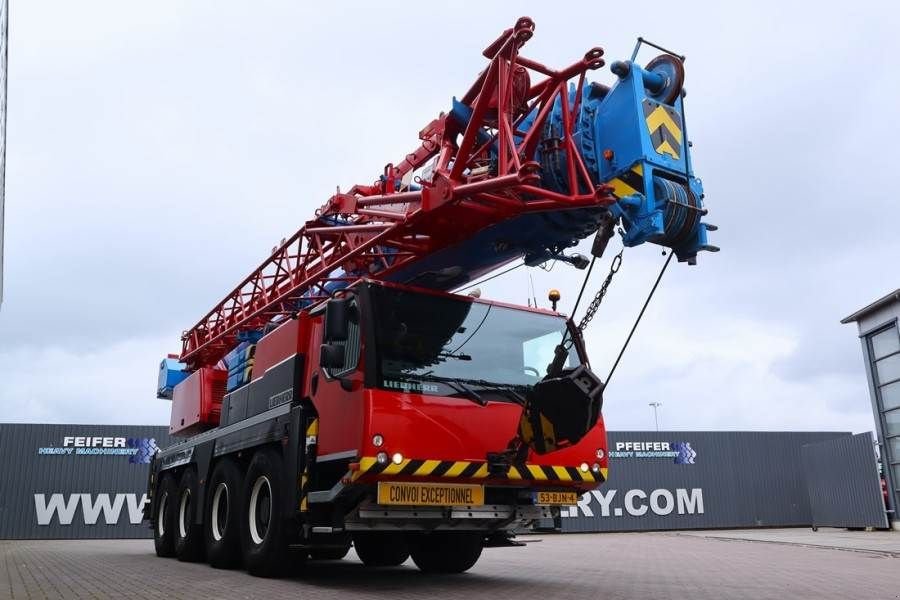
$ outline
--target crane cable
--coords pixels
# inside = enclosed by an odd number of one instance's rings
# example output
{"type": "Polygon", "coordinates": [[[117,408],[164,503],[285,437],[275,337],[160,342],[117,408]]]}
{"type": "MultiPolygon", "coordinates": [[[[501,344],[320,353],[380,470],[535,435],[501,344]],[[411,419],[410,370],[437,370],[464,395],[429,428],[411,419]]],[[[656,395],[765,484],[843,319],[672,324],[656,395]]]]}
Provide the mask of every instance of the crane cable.
{"type": "Polygon", "coordinates": [[[525,263],[523,262],[515,265],[505,270],[468,285],[457,290],[457,293],[475,287],[484,283],[488,281],[501,276],[525,265],[525,263]]]}
{"type": "Polygon", "coordinates": [[[646,309],[655,293],[662,278],[675,252],[670,250],[668,256],[655,281],[630,331],[610,371],[604,383],[604,391],[608,386],[609,382],[618,365],[634,333],[644,314],[646,309]]]}
{"type": "MultiPolygon", "coordinates": [[[[616,370],[644,314],[658,287],[660,282],[670,263],[674,252],[670,250],[666,259],[637,317],[604,382],[604,390],[608,387],[610,379],[616,370]]],[[[578,331],[582,333],[595,315],[601,303],[614,276],[620,269],[624,248],[613,258],[609,273],[577,326],[578,331]]],[[[592,260],[586,274],[580,291],[572,311],[573,317],[580,302],[588,280],[596,260],[596,255],[592,260]]],[[[566,341],[565,333],[561,345],[565,345],[566,341]]]]}

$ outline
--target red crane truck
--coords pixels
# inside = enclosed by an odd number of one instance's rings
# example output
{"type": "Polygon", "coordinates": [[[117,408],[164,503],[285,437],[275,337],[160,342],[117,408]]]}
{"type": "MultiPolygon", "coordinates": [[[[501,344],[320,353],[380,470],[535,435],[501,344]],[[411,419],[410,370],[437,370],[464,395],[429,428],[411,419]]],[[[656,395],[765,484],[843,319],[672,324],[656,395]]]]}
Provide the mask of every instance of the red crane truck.
{"type": "Polygon", "coordinates": [[[535,29],[531,19],[521,18],[483,51],[489,63],[469,90],[420,132],[420,144],[373,183],[338,192],[296,233],[182,337],[182,352],[161,362],[158,396],[172,400],[171,433],[184,439],[157,453],[151,464],[146,515],[153,529],[156,553],[271,577],[309,560],[341,559],[352,545],[365,566],[399,565],[410,557],[422,571],[456,573],[472,568],[485,547],[519,545],[513,535],[551,518],[606,479],[608,464],[601,408],[604,383],[591,371],[578,324],[552,309],[517,306],[452,292],[513,261],[536,265],[556,260],[584,269],[601,255],[617,228],[626,247],[650,241],[670,249],[679,260],[693,264],[699,251],[708,250],[701,184],[691,173],[682,101],[683,58],[667,51],[641,68],[633,59],[612,64],[613,86],[587,81],[586,73],[604,66],[602,49],[593,48],[571,66],[553,70],[519,53],[535,29]],[[565,250],[594,234],[593,260],[565,250]]]}

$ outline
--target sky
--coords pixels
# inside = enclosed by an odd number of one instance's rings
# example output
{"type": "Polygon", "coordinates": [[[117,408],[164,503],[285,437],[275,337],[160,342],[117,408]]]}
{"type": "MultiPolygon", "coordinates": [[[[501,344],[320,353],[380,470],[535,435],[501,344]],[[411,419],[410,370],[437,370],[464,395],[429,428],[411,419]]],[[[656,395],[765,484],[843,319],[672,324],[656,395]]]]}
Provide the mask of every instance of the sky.
{"type": "MultiPolygon", "coordinates": [[[[466,90],[485,63],[480,51],[522,14],[533,17],[537,29],[522,53],[548,65],[566,66],[599,44],[609,61],[628,57],[639,34],[686,55],[686,107],[694,170],[703,180],[717,254],[702,254],[698,265],[672,264],[605,394],[604,416],[611,431],[653,428],[652,402],[660,402],[661,429],[869,431],[873,425],[857,331],[838,320],[898,286],[897,200],[891,174],[894,142],[900,136],[897,26],[900,9],[888,2],[589,3],[579,8],[547,2],[433,4],[247,2],[12,2],[9,44],[5,288],[0,314],[0,402],[5,422],[167,424],[170,404],[154,397],[158,364],[163,355],[180,350],[180,335],[264,258],[277,242],[295,232],[336,189],[373,181],[385,165],[415,148],[418,131],[466,90]]],[[[658,246],[627,249],[623,265],[586,337],[594,370],[605,377],[664,259],[658,246]]],[[[584,274],[560,263],[551,271],[519,269],[482,286],[483,296],[525,304],[533,284],[541,304],[551,286],[563,291],[562,310],[570,310],[584,274]]],[[[593,294],[608,266],[607,255],[587,287],[593,294]]],[[[614,79],[607,67],[593,74],[608,84],[614,79]]]]}

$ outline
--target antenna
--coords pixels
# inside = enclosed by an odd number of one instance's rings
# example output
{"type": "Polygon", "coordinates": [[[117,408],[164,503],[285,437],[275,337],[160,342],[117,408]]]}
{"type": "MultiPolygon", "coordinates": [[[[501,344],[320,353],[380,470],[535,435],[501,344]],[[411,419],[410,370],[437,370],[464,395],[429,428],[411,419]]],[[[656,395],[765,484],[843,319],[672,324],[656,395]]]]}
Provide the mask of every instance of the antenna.
{"type": "Polygon", "coordinates": [[[532,272],[529,272],[529,280],[531,297],[529,300],[529,304],[530,306],[533,300],[533,307],[538,308],[533,280],[532,272]]]}

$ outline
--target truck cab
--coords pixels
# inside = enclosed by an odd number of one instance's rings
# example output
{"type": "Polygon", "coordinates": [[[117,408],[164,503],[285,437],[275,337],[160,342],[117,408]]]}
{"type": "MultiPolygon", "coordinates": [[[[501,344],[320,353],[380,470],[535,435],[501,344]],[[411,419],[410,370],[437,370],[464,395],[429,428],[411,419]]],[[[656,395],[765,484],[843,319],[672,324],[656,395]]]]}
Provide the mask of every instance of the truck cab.
{"type": "MultiPolygon", "coordinates": [[[[425,571],[460,572],[472,566],[485,545],[513,545],[512,534],[558,518],[560,506],[575,504],[579,495],[603,482],[607,474],[606,439],[597,393],[577,440],[565,435],[565,426],[553,423],[553,410],[537,410],[535,396],[550,378],[547,367],[555,362],[561,377],[574,374],[590,384],[588,362],[578,332],[566,317],[556,312],[371,280],[361,280],[334,293],[332,298],[277,324],[254,344],[242,346],[242,356],[253,356],[247,381],[221,395],[218,426],[161,452],[152,463],[149,516],[154,526],[158,549],[167,552],[167,532],[172,535],[172,549],[194,529],[198,536],[226,539],[228,530],[237,540],[223,553],[225,565],[243,563],[253,572],[264,575],[287,558],[289,546],[312,558],[345,553],[352,540],[361,559],[369,565],[399,564],[409,556],[425,571]]],[[[565,401],[566,390],[556,385],[544,394],[552,405],[565,401]]],[[[175,387],[176,401],[180,386],[215,395],[215,386],[188,386],[196,373],[175,387]]],[[[206,373],[206,379],[223,378],[229,370],[206,373]]]]}

